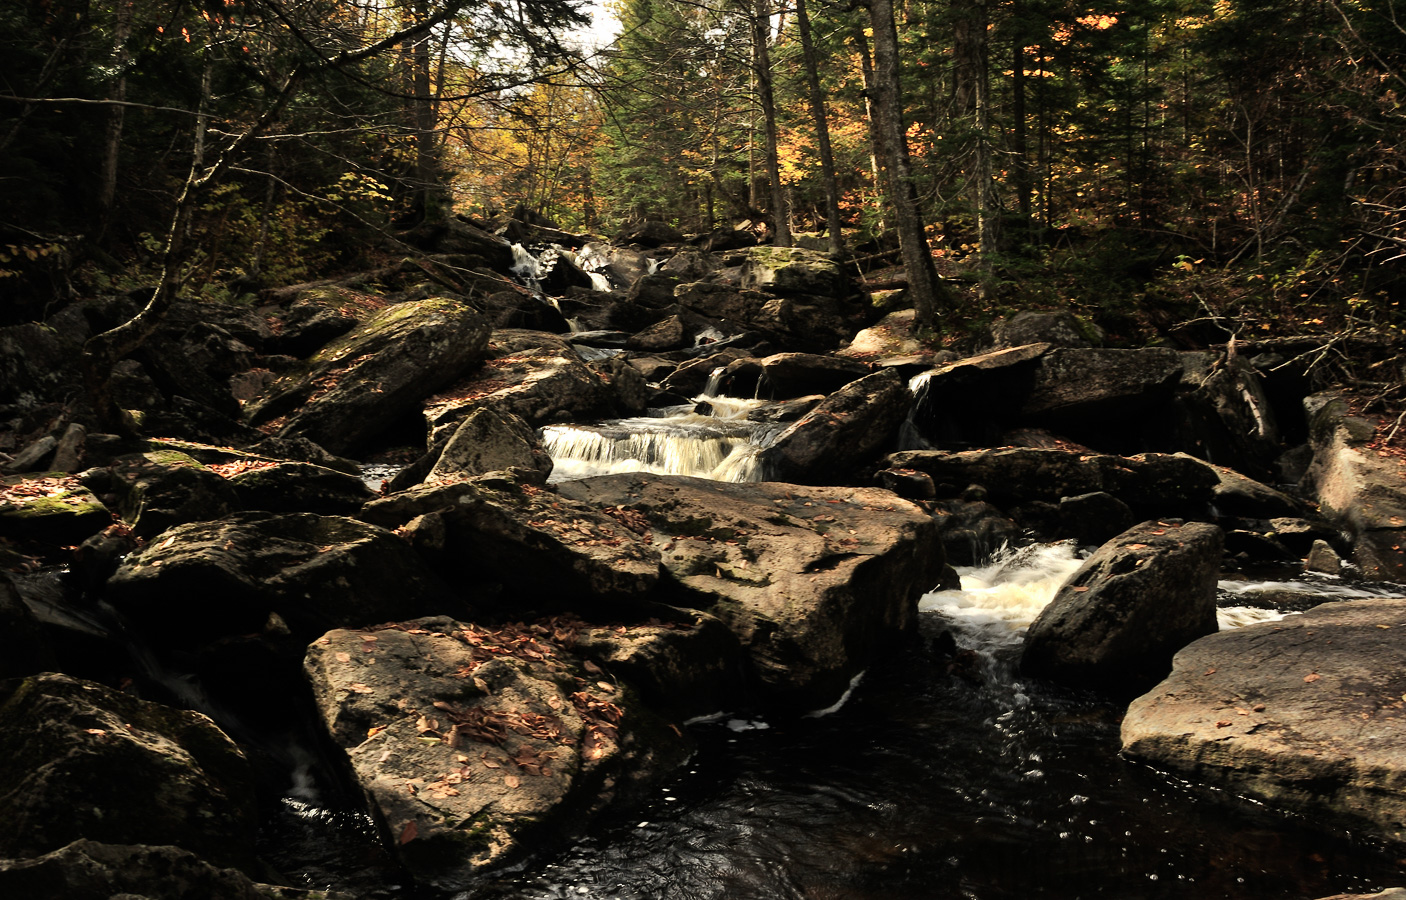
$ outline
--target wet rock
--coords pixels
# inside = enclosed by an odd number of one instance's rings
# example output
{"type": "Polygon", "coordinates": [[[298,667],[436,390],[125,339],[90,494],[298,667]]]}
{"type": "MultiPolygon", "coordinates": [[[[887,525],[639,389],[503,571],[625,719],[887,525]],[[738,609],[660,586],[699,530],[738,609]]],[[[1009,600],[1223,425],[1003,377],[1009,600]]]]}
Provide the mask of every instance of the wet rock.
{"type": "Polygon", "coordinates": [[[1406,646],[1398,633],[1406,624],[1406,600],[1374,599],[1327,604],[1278,622],[1246,626],[1200,639],[1177,654],[1171,676],[1132,704],[1122,724],[1123,754],[1185,778],[1399,846],[1406,842],[1406,758],[1401,749],[1402,696],[1406,694],[1406,646]]]}
{"type": "Polygon", "coordinates": [[[1003,505],[1036,500],[1058,503],[1062,498],[1101,491],[1115,496],[1140,516],[1206,516],[1219,477],[1209,465],[1184,455],[1148,454],[1126,457],[1050,449],[1014,448],[955,452],[943,451],[903,451],[885,457],[886,467],[912,468],[932,475],[939,498],[958,495],[973,483],[985,486],[994,504],[1003,505]]]}
{"type": "Polygon", "coordinates": [[[457,584],[499,594],[494,603],[513,614],[570,611],[583,615],[610,615],[643,602],[659,581],[659,557],[630,526],[636,523],[618,520],[619,510],[609,503],[593,505],[497,474],[464,481],[420,485],[368,504],[360,515],[366,521],[401,530],[417,549],[457,584]]]}
{"type": "Polygon", "coordinates": [[[714,372],[725,367],[736,360],[751,358],[743,349],[727,348],[716,353],[682,363],[661,382],[664,388],[686,397],[694,397],[703,394],[714,372]]]}
{"type": "Polygon", "coordinates": [[[914,380],[915,402],[912,417],[913,425],[922,437],[937,446],[997,443],[999,437],[1010,425],[1015,413],[1017,400],[1028,393],[1039,359],[1052,348],[1047,344],[1035,344],[996,351],[942,364],[914,380]]]}
{"type": "Polygon", "coordinates": [[[62,546],[75,545],[112,523],[112,514],[104,504],[76,478],[62,473],[48,475],[21,475],[0,479],[0,537],[43,542],[62,546]]]}
{"type": "Polygon", "coordinates": [[[1352,559],[1364,578],[1375,580],[1406,582],[1406,496],[1402,483],[1400,462],[1365,445],[1374,435],[1374,425],[1352,416],[1345,401],[1332,394],[1311,396],[1304,404],[1310,413],[1311,440],[1315,454],[1306,482],[1326,518],[1347,532],[1353,542],[1352,559]]]}
{"type": "Polygon", "coordinates": [[[1016,522],[995,506],[982,499],[937,501],[933,506],[946,558],[953,565],[975,566],[986,562],[1003,546],[1014,543],[1020,536],[1022,530],[1016,522]]]}
{"type": "Polygon", "coordinates": [[[371,524],[343,517],[243,511],[215,521],[178,526],[127,559],[108,584],[108,599],[120,610],[153,633],[185,642],[259,632],[274,612],[306,641],[332,627],[352,627],[463,608],[463,600],[425,569],[424,563],[401,538],[371,524]]]}
{"type": "Polygon", "coordinates": [[[658,352],[679,349],[692,343],[692,329],[683,317],[671,315],[655,323],[648,328],[633,335],[628,339],[625,346],[627,350],[647,352],[658,352]]]}
{"type": "Polygon", "coordinates": [[[280,378],[267,398],[249,407],[249,422],[283,437],[303,436],[336,453],[343,453],[372,438],[403,415],[416,409],[424,398],[477,365],[484,358],[489,330],[480,314],[452,299],[430,299],[389,306],[313,357],[301,372],[280,378]]]}
{"type": "Polygon", "coordinates": [[[113,844],[176,845],[220,865],[253,867],[257,819],[248,765],[241,751],[206,716],[143,701],[91,682],[51,673],[0,683],[0,809],[0,857],[38,857],[82,838],[113,844]]]}
{"type": "Polygon", "coordinates": [[[1296,517],[1304,512],[1303,505],[1287,495],[1224,466],[1211,466],[1219,481],[1212,494],[1212,502],[1216,511],[1223,516],[1258,518],[1285,518],[1296,517]]]}
{"type": "Polygon", "coordinates": [[[893,443],[899,427],[908,413],[911,397],[903,380],[894,370],[883,370],[853,382],[833,394],[788,428],[759,457],[770,477],[782,481],[812,483],[847,477],[854,470],[893,443]]]}
{"type": "Polygon", "coordinates": [[[216,519],[239,507],[237,492],[226,479],[188,455],[176,450],[154,449],[143,453],[125,455],[114,460],[110,468],[110,483],[117,499],[115,508],[119,516],[141,537],[151,537],[177,524],[216,519]]]}
{"type": "Polygon", "coordinates": [[[431,482],[474,476],[516,468],[539,473],[543,483],[551,473],[553,464],[549,455],[544,451],[534,430],[518,416],[486,406],[476,409],[467,416],[454,432],[427,478],[431,482]]]}
{"type": "Polygon", "coordinates": [[[345,749],[353,770],[400,860],[424,883],[441,890],[461,889],[485,868],[510,862],[548,841],[580,833],[596,815],[613,804],[633,799],[686,759],[685,741],[638,702],[627,686],[593,673],[564,648],[572,629],[551,624],[489,628],[436,617],[370,631],[333,631],[311,644],[305,665],[320,713],[335,743],[345,749]]]}
{"type": "Polygon", "coordinates": [[[286,513],[306,512],[321,515],[351,515],[376,496],[359,476],[304,462],[270,462],[264,463],[233,463],[227,476],[242,509],[286,513]]]}
{"type": "Polygon", "coordinates": [[[1173,654],[1196,638],[1216,632],[1216,583],[1224,542],[1219,527],[1202,523],[1177,524],[1152,521],[1138,524],[1099,549],[1068,580],[1028,629],[1021,661],[1023,674],[1121,695],[1135,695],[1154,684],[1169,672],[1173,654]]]}
{"type": "Polygon", "coordinates": [[[670,580],[660,586],[660,596],[677,605],[703,609],[727,623],[742,642],[765,701],[793,712],[823,707],[839,697],[853,676],[887,651],[892,641],[915,624],[917,598],[940,580],[943,562],[932,517],[916,506],[880,489],[811,487],[774,483],[735,484],[676,476],[635,474],[590,478],[559,485],[562,496],[591,506],[616,508],[643,519],[648,529],[647,546],[661,558],[670,580]]]}
{"type": "Polygon", "coordinates": [[[588,364],[607,387],[613,399],[613,405],[619,412],[629,415],[639,415],[644,413],[650,404],[653,393],[644,376],[633,366],[621,357],[615,356],[607,359],[592,362],[588,364]]]}

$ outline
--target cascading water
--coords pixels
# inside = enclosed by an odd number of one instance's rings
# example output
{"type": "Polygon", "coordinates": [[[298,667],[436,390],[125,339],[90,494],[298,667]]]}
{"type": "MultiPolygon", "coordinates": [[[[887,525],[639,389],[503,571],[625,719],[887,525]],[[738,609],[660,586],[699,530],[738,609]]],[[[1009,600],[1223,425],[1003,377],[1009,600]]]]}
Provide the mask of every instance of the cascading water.
{"type": "MultiPolygon", "coordinates": [[[[650,416],[608,421],[594,426],[575,425],[547,426],[541,433],[543,447],[554,460],[553,482],[606,474],[643,471],[657,474],[686,475],[730,482],[758,481],[764,476],[757,454],[776,436],[778,425],[751,421],[747,414],[767,404],[763,401],[728,398],[706,392],[690,405],[655,409],[650,416]]],[[[710,391],[717,387],[710,382],[710,391]]]]}
{"type": "MultiPolygon", "coordinates": [[[[536,866],[504,875],[462,896],[466,898],[609,898],[619,900],[768,898],[858,900],[1049,897],[1192,898],[1302,898],[1379,890],[1402,879],[1391,857],[1244,802],[1221,803],[1117,756],[1120,706],[1101,698],[1020,679],[1016,668],[1022,633],[1080,561],[1070,543],[1002,551],[982,566],[963,569],[961,590],[930,593],[921,599],[920,630],[930,652],[907,647],[870,673],[848,703],[824,717],[772,721],[721,715],[690,727],[700,747],[688,772],[662,790],[656,802],[536,866]]],[[[1254,584],[1224,582],[1221,604],[1253,603],[1254,584]]]]}

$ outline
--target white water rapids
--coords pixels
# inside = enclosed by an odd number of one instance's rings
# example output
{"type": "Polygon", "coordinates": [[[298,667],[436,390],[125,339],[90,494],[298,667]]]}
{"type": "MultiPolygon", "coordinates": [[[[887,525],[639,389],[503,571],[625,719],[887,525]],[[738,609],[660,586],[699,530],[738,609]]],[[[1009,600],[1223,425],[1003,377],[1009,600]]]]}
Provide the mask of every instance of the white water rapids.
{"type": "Polygon", "coordinates": [[[556,482],[598,475],[632,472],[692,476],[731,482],[745,482],[763,480],[758,455],[779,430],[775,424],[750,421],[747,415],[767,402],[705,395],[696,398],[696,404],[655,410],[655,415],[610,421],[594,426],[560,425],[542,429],[542,445],[555,462],[551,480],[556,482]],[[697,413],[698,403],[706,403],[712,414],[697,413]]]}

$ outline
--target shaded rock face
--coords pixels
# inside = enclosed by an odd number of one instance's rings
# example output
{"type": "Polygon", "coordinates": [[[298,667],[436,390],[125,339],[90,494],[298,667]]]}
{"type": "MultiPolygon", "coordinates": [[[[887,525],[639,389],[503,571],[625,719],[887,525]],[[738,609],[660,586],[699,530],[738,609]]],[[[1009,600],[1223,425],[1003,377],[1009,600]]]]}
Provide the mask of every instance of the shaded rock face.
{"type": "Polygon", "coordinates": [[[44,639],[41,626],[24,601],[20,592],[8,575],[0,571],[0,679],[15,678],[53,670],[57,667],[56,657],[44,639]]]}
{"type": "Polygon", "coordinates": [[[584,615],[611,614],[643,602],[660,578],[658,553],[640,541],[637,533],[616,518],[620,511],[611,503],[592,505],[505,477],[489,476],[470,480],[422,485],[368,504],[361,515],[366,521],[397,530],[447,578],[462,587],[480,589],[484,595],[496,595],[495,605],[512,614],[568,610],[584,615]]]}
{"type": "Polygon", "coordinates": [[[82,838],[113,844],[170,844],[186,849],[220,865],[253,866],[256,819],[249,767],[241,751],[205,716],[139,700],[105,687],[55,673],[0,682],[0,857],[31,857],[49,853],[82,838]]]}
{"type": "Polygon", "coordinates": [[[177,524],[218,518],[239,507],[237,492],[226,480],[188,455],[176,450],[151,450],[147,452],[118,457],[110,467],[110,484],[118,499],[116,508],[120,516],[139,536],[149,537],[177,524]]]}
{"type": "Polygon", "coordinates": [[[561,496],[594,505],[615,507],[642,518],[648,525],[648,546],[659,555],[670,581],[660,587],[675,604],[706,610],[726,623],[740,640],[767,702],[793,709],[818,708],[836,700],[850,680],[915,623],[917,598],[940,582],[944,563],[932,518],[916,506],[880,489],[810,488],[775,483],[731,484],[691,478],[628,474],[585,479],[560,485],[561,496]]]}
{"type": "Polygon", "coordinates": [[[401,860],[429,885],[448,891],[462,887],[484,866],[504,863],[547,840],[580,831],[586,818],[615,802],[632,799],[684,760],[688,749],[683,739],[637,702],[629,688],[593,673],[566,648],[574,641],[574,626],[566,623],[492,629],[436,617],[369,631],[332,631],[310,646],[305,665],[320,711],[333,740],[347,751],[351,766],[401,860]]]}
{"type": "Polygon", "coordinates": [[[269,464],[251,465],[228,478],[243,509],[290,513],[305,512],[321,515],[351,515],[376,496],[358,476],[306,462],[276,462],[269,464]]]}
{"type": "Polygon", "coordinates": [[[335,453],[344,453],[371,438],[417,406],[428,395],[477,365],[484,355],[490,330],[480,314],[454,300],[431,299],[388,306],[345,336],[317,353],[301,372],[278,379],[267,397],[248,408],[249,422],[283,437],[304,436],[335,453]]]}
{"type": "Polygon", "coordinates": [[[1216,583],[1224,540],[1218,527],[1203,523],[1180,524],[1152,521],[1135,526],[1102,547],[1075,572],[1028,629],[1021,661],[1023,674],[1121,695],[1134,695],[1154,684],[1170,670],[1173,653],[1193,640],[1216,631],[1216,583]]]}
{"type": "Polygon", "coordinates": [[[1015,448],[956,452],[936,451],[903,451],[885,457],[885,468],[913,469],[931,475],[938,498],[960,495],[971,484],[983,485],[993,503],[1039,500],[1050,502],[1094,492],[1104,492],[1120,500],[1139,515],[1168,515],[1205,516],[1220,479],[1214,468],[1189,456],[1166,454],[1147,454],[1125,457],[1051,449],[1015,448]]]}
{"type": "Polygon", "coordinates": [[[1182,388],[1177,399],[1185,449],[1216,464],[1230,467],[1253,478],[1264,480],[1272,476],[1274,463],[1283,451],[1284,442],[1277,415],[1267,394],[1263,378],[1253,366],[1235,357],[1227,364],[1222,355],[1207,353],[1183,353],[1182,357],[1184,370],[1182,388]]]}
{"type": "Polygon", "coordinates": [[[753,396],[778,400],[792,399],[813,394],[829,394],[869,374],[871,370],[867,364],[826,355],[798,353],[779,353],[760,359],[742,359],[730,363],[724,371],[722,379],[723,392],[733,396],[753,396]]]}
{"type": "Polygon", "coordinates": [[[748,248],[741,274],[741,283],[743,288],[762,289],[779,294],[803,294],[834,297],[843,297],[851,292],[852,286],[837,262],[822,253],[798,248],[780,248],[768,246],[748,248]]]}
{"type": "Polygon", "coordinates": [[[1406,581],[1406,500],[1406,490],[1402,486],[1402,462],[1379,454],[1366,445],[1373,435],[1373,426],[1351,416],[1345,401],[1334,395],[1317,395],[1305,401],[1310,414],[1310,434],[1315,456],[1305,480],[1325,516],[1351,535],[1354,547],[1352,558],[1364,577],[1374,580],[1406,581]]]}
{"type": "Polygon", "coordinates": [[[1190,779],[1401,846],[1406,843],[1406,757],[1401,744],[1406,688],[1406,646],[1399,631],[1406,626],[1406,600],[1383,599],[1330,603],[1280,621],[1243,627],[1202,638],[1177,654],[1171,676],[1132,704],[1122,724],[1123,754],[1190,779]]]}
{"type": "Polygon", "coordinates": [[[445,584],[424,570],[423,562],[402,539],[378,527],[348,518],[313,515],[243,512],[214,521],[178,526],[127,559],[108,584],[108,597],[114,605],[154,633],[188,641],[259,632],[274,612],[305,641],[336,626],[359,626],[456,608],[459,602],[445,584]]]}
{"type": "MultiPolygon", "coordinates": [[[[188,851],[172,846],[154,846],[109,844],[84,839],[30,860],[0,860],[0,895],[16,898],[62,898],[66,900],[106,900],[141,897],[145,900],[266,900],[285,895],[277,888],[258,885],[238,869],[217,867],[188,851]]],[[[336,894],[329,894],[327,900],[335,900],[336,894]]]]}
{"type": "Polygon", "coordinates": [[[542,448],[535,432],[518,416],[500,411],[493,407],[480,407],[468,415],[450,438],[427,480],[438,481],[459,477],[468,477],[515,468],[538,473],[543,481],[550,475],[553,465],[551,458],[542,448]]]}
{"type": "Polygon", "coordinates": [[[759,457],[770,477],[780,481],[812,483],[847,477],[853,469],[867,461],[893,443],[910,405],[911,397],[901,376],[895,370],[884,370],[852,382],[829,396],[779,435],[759,457]]]}

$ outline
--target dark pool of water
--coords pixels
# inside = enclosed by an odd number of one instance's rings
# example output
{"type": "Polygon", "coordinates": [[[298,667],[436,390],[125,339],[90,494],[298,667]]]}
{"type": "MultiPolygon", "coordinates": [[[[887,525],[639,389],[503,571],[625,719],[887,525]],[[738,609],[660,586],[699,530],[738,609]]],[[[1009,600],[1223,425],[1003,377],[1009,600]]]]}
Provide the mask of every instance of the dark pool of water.
{"type": "Polygon", "coordinates": [[[560,853],[466,892],[463,898],[599,898],[875,900],[938,898],[1309,898],[1406,884],[1406,871],[1382,850],[1246,802],[1191,789],[1117,756],[1120,708],[1098,698],[997,678],[976,684],[952,674],[919,652],[887,671],[871,673],[847,706],[834,715],[735,733],[724,723],[694,726],[700,747],[694,763],[648,807],[597,829],[595,834],[560,853]]]}

